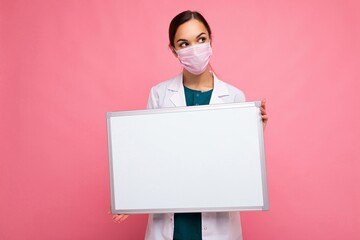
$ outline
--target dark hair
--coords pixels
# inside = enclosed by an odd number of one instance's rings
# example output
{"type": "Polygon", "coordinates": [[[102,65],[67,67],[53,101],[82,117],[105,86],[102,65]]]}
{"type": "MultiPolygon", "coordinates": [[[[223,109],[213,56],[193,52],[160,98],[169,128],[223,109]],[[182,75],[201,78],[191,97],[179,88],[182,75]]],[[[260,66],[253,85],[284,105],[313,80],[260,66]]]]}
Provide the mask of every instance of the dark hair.
{"type": "Polygon", "coordinates": [[[174,40],[176,32],[179,26],[188,21],[192,19],[195,19],[203,23],[209,34],[209,38],[211,39],[211,30],[209,25],[205,19],[199,12],[187,10],[187,11],[182,12],[175,16],[172,20],[169,27],[169,41],[171,46],[174,47],[174,40]]]}

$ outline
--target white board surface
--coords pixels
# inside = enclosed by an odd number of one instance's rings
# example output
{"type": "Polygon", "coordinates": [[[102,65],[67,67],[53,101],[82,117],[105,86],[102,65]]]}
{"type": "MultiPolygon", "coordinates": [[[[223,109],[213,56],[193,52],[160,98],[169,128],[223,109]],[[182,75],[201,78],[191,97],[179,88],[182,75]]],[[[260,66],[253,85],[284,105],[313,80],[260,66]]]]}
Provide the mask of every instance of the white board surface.
{"type": "Polygon", "coordinates": [[[213,105],[160,109],[114,112],[107,113],[111,199],[112,213],[154,213],[177,212],[208,212],[233,211],[266,210],[268,206],[263,133],[259,102],[242,103],[213,105]]]}

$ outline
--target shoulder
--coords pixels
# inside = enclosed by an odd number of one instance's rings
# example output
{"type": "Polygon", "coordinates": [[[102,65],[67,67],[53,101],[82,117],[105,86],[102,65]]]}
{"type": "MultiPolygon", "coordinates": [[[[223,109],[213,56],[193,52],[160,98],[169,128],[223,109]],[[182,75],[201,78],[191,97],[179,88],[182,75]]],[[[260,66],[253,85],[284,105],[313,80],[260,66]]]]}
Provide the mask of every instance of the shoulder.
{"type": "Polygon", "coordinates": [[[218,80],[224,83],[228,89],[230,93],[237,94],[239,94],[244,95],[243,91],[232,85],[221,80],[218,80]]]}
{"type": "Polygon", "coordinates": [[[245,95],[243,91],[232,85],[223,81],[218,79],[220,85],[224,86],[224,88],[226,88],[230,97],[234,99],[232,100],[235,102],[245,102],[245,95]]]}
{"type": "Polygon", "coordinates": [[[157,84],[151,88],[151,91],[155,93],[161,93],[165,92],[167,89],[171,89],[173,88],[180,83],[181,85],[181,75],[178,75],[170,79],[164,81],[157,84]]]}
{"type": "Polygon", "coordinates": [[[169,99],[172,95],[173,93],[178,91],[182,84],[182,75],[179,75],[167,80],[159,83],[151,88],[148,101],[147,108],[159,108],[167,106],[169,104],[167,104],[169,99]]]}

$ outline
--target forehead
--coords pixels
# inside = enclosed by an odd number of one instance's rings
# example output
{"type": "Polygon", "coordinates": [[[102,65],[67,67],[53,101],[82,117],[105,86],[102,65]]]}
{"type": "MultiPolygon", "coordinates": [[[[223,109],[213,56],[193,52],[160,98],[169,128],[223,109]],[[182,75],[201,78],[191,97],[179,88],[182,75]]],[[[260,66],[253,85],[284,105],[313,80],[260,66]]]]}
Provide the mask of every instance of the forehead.
{"type": "Polygon", "coordinates": [[[184,39],[189,40],[196,39],[196,38],[199,34],[203,32],[207,34],[208,36],[208,32],[206,28],[203,23],[198,20],[194,19],[192,19],[180,25],[177,30],[175,36],[175,42],[179,39],[184,39]]]}

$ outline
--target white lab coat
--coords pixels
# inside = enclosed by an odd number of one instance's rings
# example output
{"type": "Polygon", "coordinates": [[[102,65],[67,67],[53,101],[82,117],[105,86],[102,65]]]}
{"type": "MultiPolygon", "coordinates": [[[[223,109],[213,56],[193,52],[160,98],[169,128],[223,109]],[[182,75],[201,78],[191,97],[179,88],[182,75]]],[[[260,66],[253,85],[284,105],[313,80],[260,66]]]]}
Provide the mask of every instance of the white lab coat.
{"type": "MultiPolygon", "coordinates": [[[[210,213],[202,213],[202,240],[242,240],[242,235],[240,217],[239,212],[218,212],[210,213]]],[[[183,75],[181,74],[172,79],[158,84],[151,89],[147,107],[148,109],[159,108],[186,106],[186,103],[183,84],[183,75]]],[[[145,240],[172,240],[174,231],[174,213],[166,213],[164,214],[150,214],[146,231],[145,240]]],[[[214,86],[210,102],[210,104],[245,102],[245,97],[242,91],[220,80],[213,73],[214,79],[214,86]]]]}

